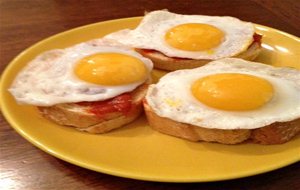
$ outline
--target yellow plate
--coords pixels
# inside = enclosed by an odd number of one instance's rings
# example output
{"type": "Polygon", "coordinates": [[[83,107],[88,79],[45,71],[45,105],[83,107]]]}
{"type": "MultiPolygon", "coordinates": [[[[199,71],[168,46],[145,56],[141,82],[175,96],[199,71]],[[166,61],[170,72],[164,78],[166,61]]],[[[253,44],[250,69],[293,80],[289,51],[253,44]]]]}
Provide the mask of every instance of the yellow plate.
{"type": "MultiPolygon", "coordinates": [[[[30,47],[15,58],[8,66],[2,76],[0,94],[2,111],[7,120],[18,133],[39,148],[52,155],[66,161],[85,168],[113,175],[144,180],[171,182],[192,182],[215,181],[243,177],[270,171],[282,167],[300,160],[300,137],[296,138],[286,144],[267,146],[252,144],[242,144],[233,146],[209,143],[196,143],[161,134],[150,129],[144,116],[128,126],[103,135],[96,135],[79,132],[74,129],[53,124],[39,115],[36,108],[32,106],[18,105],[7,90],[19,70],[29,61],[41,52],[55,48],[63,48],[87,40],[100,37],[108,33],[124,28],[134,28],[139,22],[141,18],[137,17],[98,23],[74,29],[48,38],[30,47]]],[[[257,32],[264,35],[263,42],[264,49],[257,60],[265,63],[299,68],[299,38],[265,26],[256,25],[257,32]]]]}

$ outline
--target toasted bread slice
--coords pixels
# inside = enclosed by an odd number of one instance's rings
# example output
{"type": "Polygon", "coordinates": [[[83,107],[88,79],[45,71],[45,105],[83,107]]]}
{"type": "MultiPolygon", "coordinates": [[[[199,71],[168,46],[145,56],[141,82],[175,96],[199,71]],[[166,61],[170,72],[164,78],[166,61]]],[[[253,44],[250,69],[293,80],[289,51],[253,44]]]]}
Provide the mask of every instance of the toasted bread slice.
{"type": "Polygon", "coordinates": [[[112,130],[120,127],[131,122],[137,118],[141,114],[143,110],[142,105],[142,101],[146,93],[148,86],[148,82],[143,84],[130,93],[132,98],[130,110],[126,113],[118,112],[111,112],[104,115],[100,116],[89,111],[91,109],[91,105],[86,104],[68,103],[64,104],[60,104],[48,107],[38,107],[40,111],[44,117],[53,121],[61,125],[71,126],[81,131],[85,131],[91,133],[105,133],[112,130]]]}
{"type": "Polygon", "coordinates": [[[295,120],[287,122],[277,122],[262,128],[254,129],[251,134],[251,138],[254,142],[262,144],[280,144],[284,143],[288,141],[295,136],[300,133],[300,118],[295,120]]]}
{"type": "MultiPolygon", "coordinates": [[[[151,59],[154,64],[155,68],[164,70],[171,71],[182,69],[190,69],[202,66],[213,60],[203,59],[198,60],[194,59],[189,59],[177,58],[169,57],[157,51],[141,49],[136,49],[137,53],[138,52],[145,57],[151,59]]],[[[248,48],[247,50],[233,57],[244,59],[250,61],[255,59],[259,54],[261,50],[261,43],[259,38],[258,41],[254,41],[248,48]]]]}
{"type": "Polygon", "coordinates": [[[197,141],[216,142],[224,144],[236,144],[241,143],[247,140],[252,140],[252,142],[262,144],[279,144],[287,142],[295,136],[300,133],[300,118],[296,120],[287,122],[275,123],[261,128],[255,129],[241,129],[231,130],[215,129],[211,129],[178,122],[172,120],[168,118],[158,116],[144,100],[144,107],[145,111],[149,124],[153,129],[165,134],[174,136],[178,137],[192,141],[197,141]]]}

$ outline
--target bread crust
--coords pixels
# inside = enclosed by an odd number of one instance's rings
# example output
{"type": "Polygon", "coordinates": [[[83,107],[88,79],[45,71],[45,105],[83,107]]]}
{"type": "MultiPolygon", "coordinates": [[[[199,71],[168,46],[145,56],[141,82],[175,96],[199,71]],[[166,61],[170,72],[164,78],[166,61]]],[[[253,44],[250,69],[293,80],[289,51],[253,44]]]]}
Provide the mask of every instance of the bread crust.
{"type": "Polygon", "coordinates": [[[149,84],[147,82],[136,88],[135,90],[131,92],[132,100],[132,104],[130,109],[128,113],[117,112],[113,112],[105,115],[104,117],[100,117],[95,114],[89,112],[90,106],[73,103],[59,104],[53,106],[47,107],[38,107],[42,115],[42,116],[59,124],[62,125],[74,127],[79,130],[91,133],[105,133],[117,128],[121,127],[131,122],[137,118],[141,114],[143,110],[142,106],[142,101],[146,93],[149,84]]]}
{"type": "MultiPolygon", "coordinates": [[[[199,67],[204,65],[213,60],[206,59],[202,59],[198,60],[194,59],[185,59],[169,57],[157,51],[152,51],[141,49],[136,49],[136,51],[145,57],[151,59],[154,64],[155,68],[164,70],[171,71],[182,69],[190,69],[199,67]]],[[[238,58],[239,58],[251,61],[255,59],[259,54],[261,50],[261,43],[258,41],[254,41],[249,47],[247,50],[241,53],[236,56],[233,57],[238,58]]]]}
{"type": "Polygon", "coordinates": [[[295,120],[287,122],[277,122],[262,128],[254,129],[251,134],[251,138],[255,143],[264,144],[281,144],[287,142],[295,136],[300,133],[300,118],[295,120]]]}
{"type": "Polygon", "coordinates": [[[173,136],[178,137],[192,141],[198,141],[215,142],[225,144],[236,144],[244,142],[248,140],[255,143],[268,145],[275,144],[281,144],[286,142],[290,140],[295,136],[300,133],[300,118],[292,121],[286,122],[277,122],[267,126],[261,128],[255,129],[238,129],[234,130],[212,129],[201,127],[175,121],[168,118],[158,116],[144,100],[144,108],[150,127],[162,133],[173,136]]]}

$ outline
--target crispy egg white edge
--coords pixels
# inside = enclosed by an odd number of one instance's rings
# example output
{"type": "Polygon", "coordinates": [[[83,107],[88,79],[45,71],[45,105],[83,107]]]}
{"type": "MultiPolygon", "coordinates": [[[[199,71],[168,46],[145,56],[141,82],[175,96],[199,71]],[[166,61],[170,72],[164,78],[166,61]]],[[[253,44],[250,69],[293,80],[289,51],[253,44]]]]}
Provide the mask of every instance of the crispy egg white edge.
{"type": "Polygon", "coordinates": [[[146,49],[153,49],[161,52],[170,57],[176,57],[196,59],[217,59],[236,55],[246,50],[253,41],[253,36],[255,32],[254,25],[249,22],[245,22],[233,17],[223,16],[225,17],[215,16],[193,15],[183,15],[167,12],[169,11],[153,11],[155,12],[148,13],[141,22],[136,29],[132,30],[126,29],[109,34],[104,37],[106,39],[114,40],[125,45],[137,48],[146,49]],[[164,37],[167,30],[177,25],[188,23],[192,23],[189,21],[193,19],[193,23],[205,23],[213,25],[218,28],[219,28],[225,32],[225,40],[221,45],[213,49],[214,53],[213,55],[210,51],[195,51],[197,52],[180,50],[172,47],[165,42],[164,37]],[[230,52],[226,52],[230,49],[230,52]]]}
{"type": "Polygon", "coordinates": [[[148,70],[148,77],[150,77],[150,73],[153,67],[152,61],[142,56],[130,48],[121,45],[117,43],[112,43],[108,40],[97,39],[87,42],[81,43],[65,49],[57,49],[48,51],[41,54],[28,63],[17,75],[8,91],[14,96],[18,103],[23,104],[29,104],[39,106],[50,106],[62,103],[72,103],[84,101],[99,101],[108,99],[114,97],[123,93],[131,91],[148,79],[127,85],[115,86],[106,86],[89,83],[78,79],[73,72],[68,72],[73,70],[75,62],[84,57],[91,54],[105,52],[111,52],[122,53],[133,56],[141,60],[146,66],[148,70]],[[53,64],[59,64],[66,61],[69,63],[63,68],[58,68],[56,72],[62,72],[60,77],[63,81],[58,81],[55,70],[50,73],[47,71],[47,67],[49,67],[53,64]],[[64,90],[70,90],[74,88],[78,90],[73,94],[65,94],[64,90]],[[94,51],[86,52],[84,50],[89,48],[94,51]],[[36,80],[39,80],[45,84],[38,84],[36,80]],[[73,52],[80,52],[80,56],[73,52]],[[70,81],[67,79],[73,79],[70,81]]]}
{"type": "Polygon", "coordinates": [[[293,120],[300,117],[300,72],[294,69],[282,68],[278,68],[258,63],[246,61],[234,58],[227,58],[220,60],[211,62],[205,66],[199,68],[187,70],[181,70],[170,73],[161,78],[159,82],[150,86],[146,96],[146,100],[155,113],[162,117],[169,118],[178,122],[186,123],[205,128],[230,129],[252,129],[259,128],[277,122],[284,122],[293,120]],[[261,77],[271,82],[274,88],[275,93],[273,99],[265,105],[256,110],[246,111],[225,111],[212,108],[201,103],[190,92],[191,83],[198,79],[199,75],[194,72],[204,71],[200,75],[205,76],[218,73],[228,73],[237,72],[261,77]],[[173,98],[173,101],[178,101],[180,106],[171,106],[165,101],[173,98]],[[187,79],[183,79],[182,75],[194,76],[187,79]],[[177,97],[176,94],[180,94],[185,97],[177,97]],[[219,71],[220,67],[225,71],[219,71]],[[180,82],[179,78],[186,82],[180,82]],[[268,74],[271,76],[266,76],[268,74]]]}

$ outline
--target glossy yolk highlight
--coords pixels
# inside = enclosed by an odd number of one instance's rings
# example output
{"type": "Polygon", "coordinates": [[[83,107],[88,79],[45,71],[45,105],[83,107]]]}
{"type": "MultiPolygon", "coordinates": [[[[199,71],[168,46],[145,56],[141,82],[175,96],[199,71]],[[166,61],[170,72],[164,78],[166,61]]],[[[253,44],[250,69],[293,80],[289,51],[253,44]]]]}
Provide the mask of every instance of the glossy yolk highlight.
{"type": "Polygon", "coordinates": [[[222,43],[224,36],[224,32],[213,26],[212,25],[195,23],[190,23],[188,24],[184,24],[176,26],[167,31],[165,35],[165,39],[168,44],[173,47],[181,50],[190,51],[204,51],[209,50],[216,47],[221,43],[222,43]]]}
{"type": "Polygon", "coordinates": [[[87,82],[96,84],[101,85],[109,85],[113,86],[133,83],[145,80],[148,74],[148,71],[144,63],[139,59],[132,56],[118,53],[97,53],[99,54],[94,54],[86,57],[82,59],[76,64],[75,68],[75,72],[76,76],[83,80],[87,82]]]}
{"type": "Polygon", "coordinates": [[[245,74],[229,73],[225,73],[221,74],[210,75],[199,79],[193,83],[191,89],[192,93],[196,99],[208,106],[219,109],[223,110],[232,111],[241,111],[252,110],[258,108],[262,106],[272,99],[274,92],[273,87],[267,80],[254,76],[245,74]]]}

